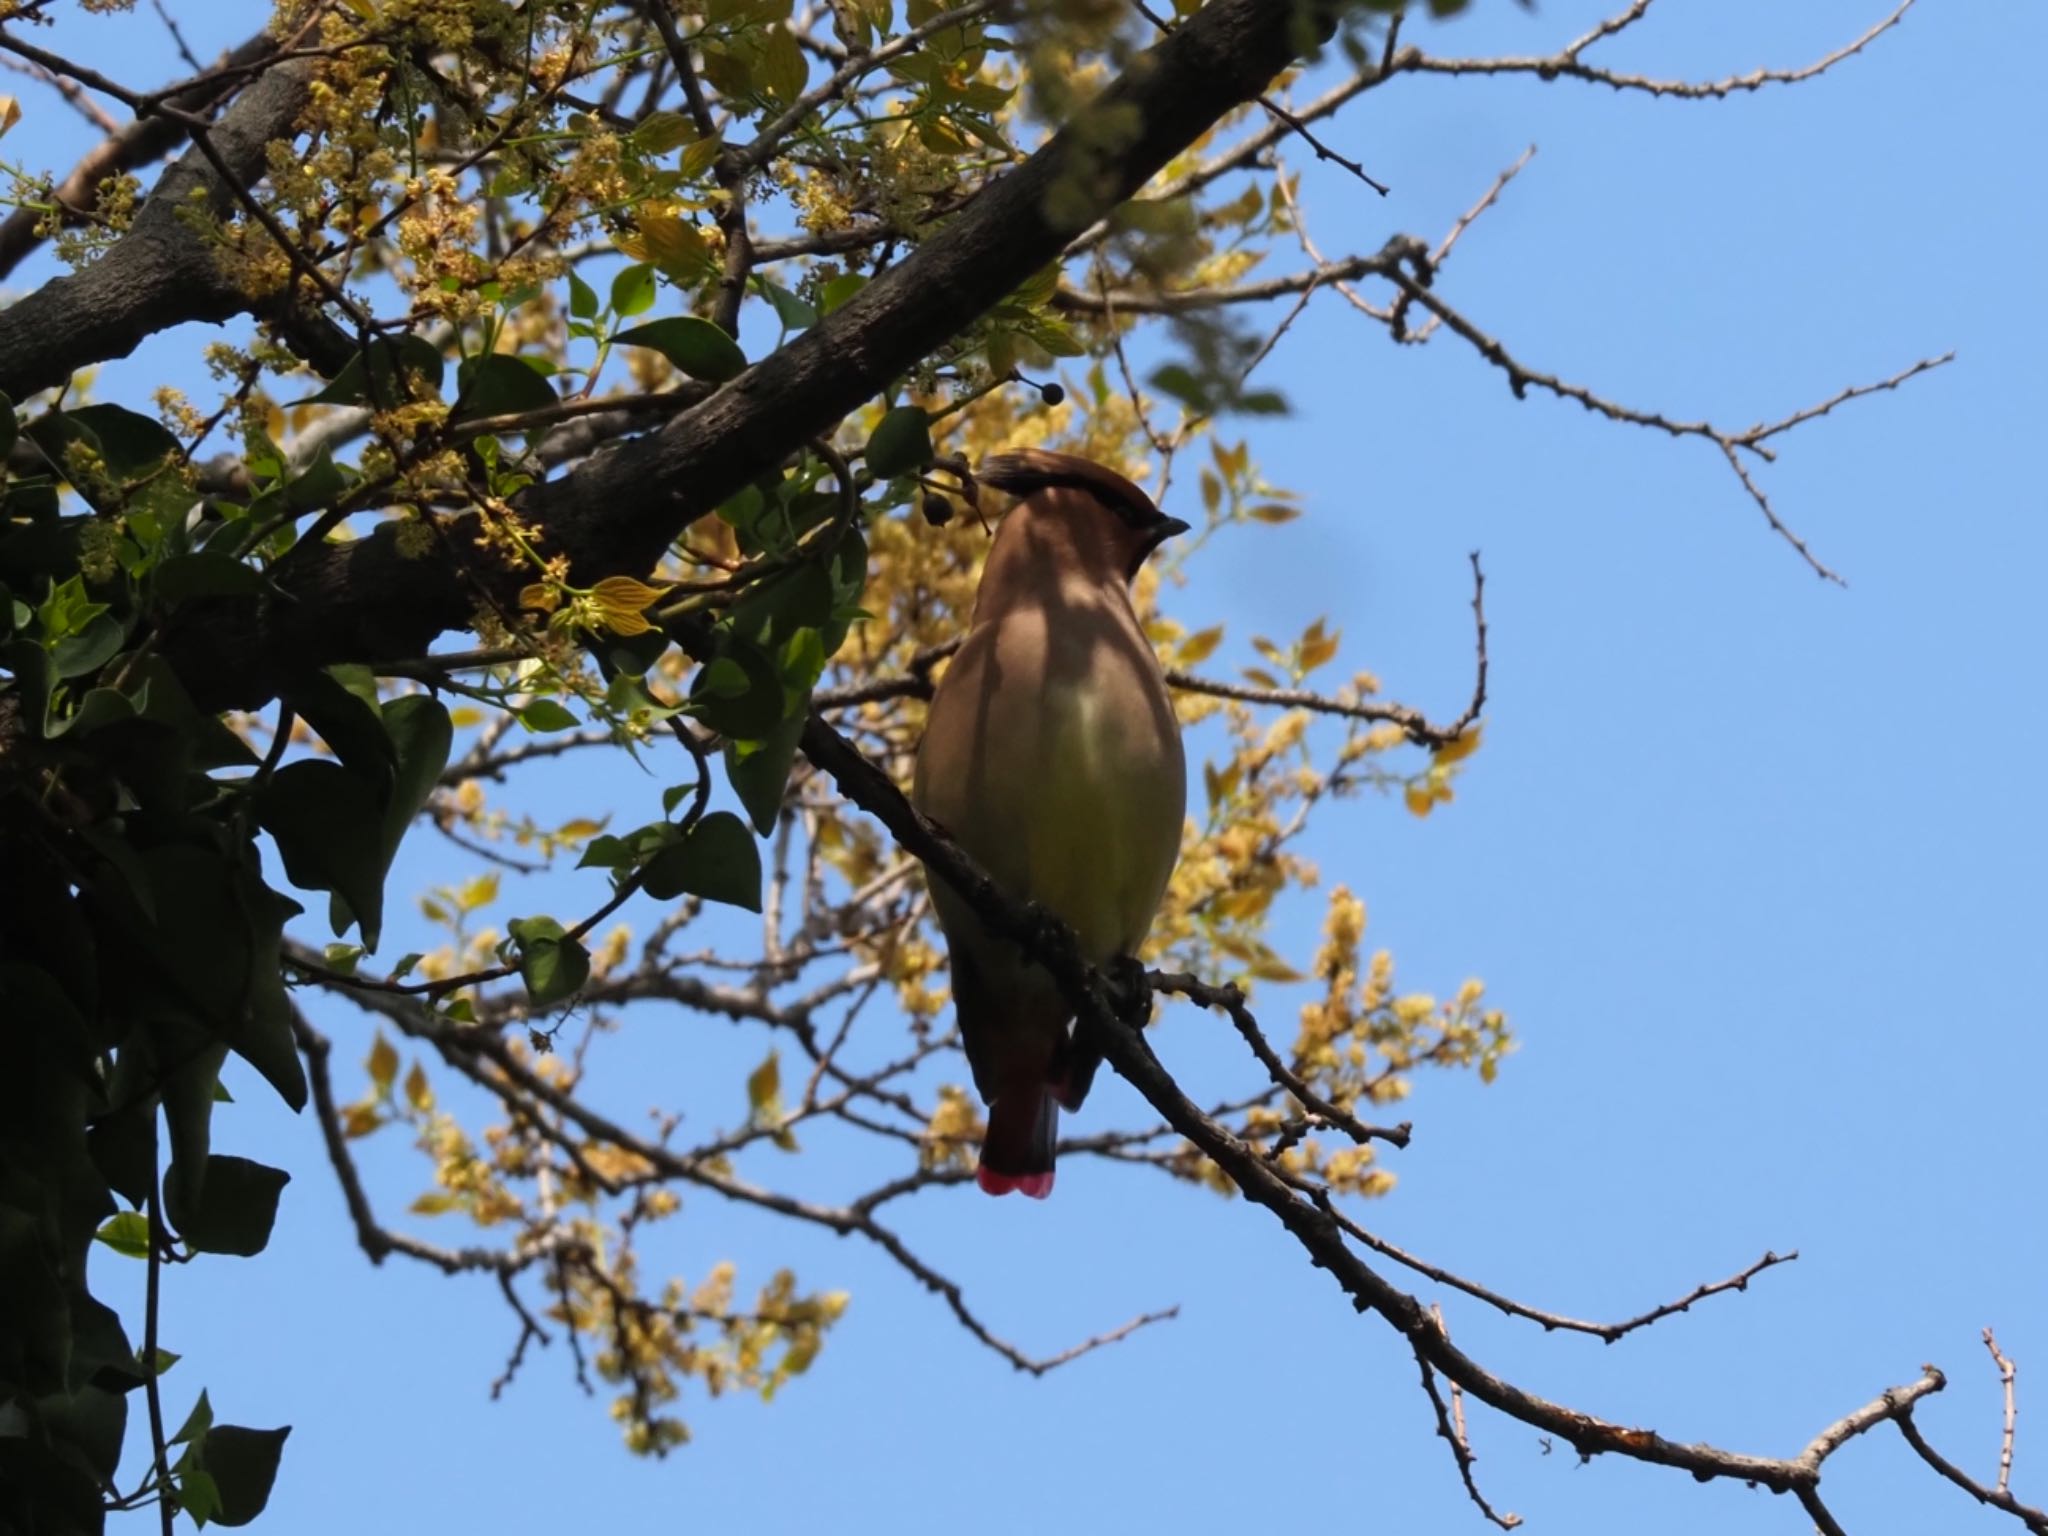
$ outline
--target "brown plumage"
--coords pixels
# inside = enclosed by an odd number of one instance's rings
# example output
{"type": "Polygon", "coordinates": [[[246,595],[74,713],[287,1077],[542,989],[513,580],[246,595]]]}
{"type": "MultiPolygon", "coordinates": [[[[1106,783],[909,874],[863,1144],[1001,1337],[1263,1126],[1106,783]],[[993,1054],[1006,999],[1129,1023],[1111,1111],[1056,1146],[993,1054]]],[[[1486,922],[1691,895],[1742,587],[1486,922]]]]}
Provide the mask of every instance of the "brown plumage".
{"type": "MultiPolygon", "coordinates": [[[[1134,484],[1100,465],[1068,455],[1026,449],[985,460],[976,478],[1022,498],[1000,523],[984,570],[969,633],[935,692],[917,764],[913,798],[1012,896],[1040,903],[1073,927],[1093,964],[1135,951],[1148,932],[1178,856],[1185,805],[1185,768],[1178,726],[1163,674],[1130,604],[1129,585],[1151,550],[1187,525],[1164,515],[1134,484]]],[[[996,936],[940,881],[929,882],[950,953],[956,1013],[977,1088],[991,1107],[978,1180],[990,1193],[1050,1193],[1058,1106],[1080,1106],[1100,1057],[1070,1034],[1072,1015],[1049,975],[996,936]]]]}

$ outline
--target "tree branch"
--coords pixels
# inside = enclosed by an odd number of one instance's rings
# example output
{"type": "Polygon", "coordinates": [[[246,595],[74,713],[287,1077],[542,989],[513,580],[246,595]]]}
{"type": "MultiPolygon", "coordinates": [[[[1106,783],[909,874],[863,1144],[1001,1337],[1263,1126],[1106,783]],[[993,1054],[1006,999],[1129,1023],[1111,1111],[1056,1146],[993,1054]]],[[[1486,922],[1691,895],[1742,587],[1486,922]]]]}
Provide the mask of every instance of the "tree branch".
{"type": "MultiPolygon", "coordinates": [[[[579,576],[650,570],[677,533],[795,445],[821,434],[1059,255],[1072,237],[1129,195],[1224,114],[1261,91],[1303,41],[1302,20],[1289,0],[1218,0],[1144,55],[1028,162],[998,177],[960,213],[833,315],[652,435],[629,442],[523,494],[518,509],[566,553],[579,576]],[[1114,157],[1099,149],[1112,124],[1119,135],[1114,157]]],[[[272,573],[287,598],[212,602],[165,650],[202,708],[249,707],[265,701],[294,669],[351,659],[423,654],[436,634],[465,622],[471,603],[458,560],[405,559],[389,529],[341,547],[302,547],[272,573]]],[[[475,540],[474,523],[452,523],[443,547],[463,550],[475,540]]],[[[505,582],[507,574],[471,566],[478,580],[505,582]]]]}
{"type": "Polygon", "coordinates": [[[145,337],[189,320],[219,321],[250,310],[255,302],[232,283],[206,241],[188,222],[195,201],[215,217],[226,215],[236,202],[231,178],[249,184],[265,174],[267,144],[287,135],[307,96],[309,65],[283,64],[265,73],[209,131],[218,165],[196,145],[165,171],[137,214],[131,229],[94,264],[77,274],[57,277],[0,312],[0,390],[16,400],[61,383],[79,368],[129,354],[145,337]]]}

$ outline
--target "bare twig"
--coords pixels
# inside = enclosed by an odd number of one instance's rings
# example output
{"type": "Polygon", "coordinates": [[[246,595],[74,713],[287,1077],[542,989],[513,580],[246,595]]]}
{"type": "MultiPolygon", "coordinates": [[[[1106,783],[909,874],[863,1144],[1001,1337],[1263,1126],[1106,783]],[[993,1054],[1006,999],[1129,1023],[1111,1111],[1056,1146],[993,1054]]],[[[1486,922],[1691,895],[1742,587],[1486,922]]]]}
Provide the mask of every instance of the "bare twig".
{"type": "Polygon", "coordinates": [[[2009,1491],[2013,1459],[2016,1419],[2016,1364],[2000,1351],[1993,1330],[1988,1326],[1982,1330],[1983,1341],[1999,1373],[2003,1395],[2003,1415],[1997,1491],[2002,1494],[2009,1491]]]}
{"type": "Polygon", "coordinates": [[[1647,0],[1635,0],[1626,11],[1602,23],[1554,55],[1482,58],[1436,58],[1413,48],[1403,50],[1394,61],[1395,71],[1459,75],[1534,75],[1545,80],[1568,78],[1656,96],[1692,100],[1718,99],[1775,85],[1793,85],[1811,80],[1861,52],[1885,32],[1898,25],[1917,0],[1901,0],[1894,10],[1854,39],[1808,65],[1790,69],[1758,68],[1743,74],[1698,82],[1664,79],[1610,70],[1585,63],[1580,55],[1593,44],[1635,22],[1648,10],[1647,0]]]}
{"type": "Polygon", "coordinates": [[[1285,1064],[1267,1040],[1238,986],[1209,984],[1190,974],[1152,971],[1145,978],[1156,990],[1183,995],[1203,1006],[1224,1010],[1273,1080],[1295,1098],[1313,1116],[1362,1145],[1377,1139],[1405,1149],[1412,1137],[1412,1123],[1404,1122],[1391,1128],[1369,1125],[1315,1092],[1300,1075],[1285,1064]]]}
{"type": "MultiPolygon", "coordinates": [[[[1439,1436],[1448,1442],[1468,1496],[1487,1520],[1503,1530],[1513,1530],[1523,1523],[1519,1514],[1497,1512],[1478,1487],[1474,1471],[1476,1457],[1470,1447],[1465,1425],[1462,1392],[1455,1382],[1451,1383],[1449,1409],[1437,1385],[1436,1374],[1425,1356],[1418,1351],[1416,1357],[1423,1387],[1436,1414],[1439,1436]]],[[[1439,1306],[1431,1306],[1431,1317],[1438,1331],[1447,1341],[1449,1336],[1439,1306]]]]}

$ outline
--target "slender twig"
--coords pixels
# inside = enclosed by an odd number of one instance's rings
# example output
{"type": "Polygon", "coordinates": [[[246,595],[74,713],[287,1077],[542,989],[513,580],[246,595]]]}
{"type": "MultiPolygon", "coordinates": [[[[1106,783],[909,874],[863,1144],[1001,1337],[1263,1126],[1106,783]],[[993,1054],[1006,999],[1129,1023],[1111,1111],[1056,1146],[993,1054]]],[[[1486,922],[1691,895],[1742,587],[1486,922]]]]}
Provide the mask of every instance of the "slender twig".
{"type": "Polygon", "coordinates": [[[1413,48],[1405,49],[1393,62],[1397,71],[1458,75],[1534,75],[1544,80],[1567,78],[1655,96],[1692,100],[1718,99],[1775,85],[1795,85],[1817,77],[1864,50],[1881,35],[1898,25],[1917,0],[1902,0],[1893,11],[1850,42],[1807,65],[1790,69],[1759,68],[1745,73],[1702,82],[1663,79],[1605,69],[1585,63],[1579,56],[1588,46],[1638,20],[1647,8],[1646,0],[1636,0],[1625,13],[1601,25],[1554,55],[1480,58],[1437,58],[1413,48]]]}
{"type": "Polygon", "coordinates": [[[178,1503],[170,1477],[170,1465],[159,1383],[160,1359],[159,1337],[162,1270],[167,1243],[160,1207],[160,1188],[156,1129],[152,1123],[150,1183],[146,1199],[148,1234],[144,1335],[145,1381],[161,1536],[172,1536],[178,1503]]]}
{"type": "Polygon", "coordinates": [[[1936,1472],[1983,1503],[2011,1514],[2036,1536],[2048,1536],[2048,1511],[2021,1503],[2007,1491],[1988,1487],[1968,1475],[1933,1448],[1921,1433],[1911,1413],[1898,1415],[1896,1421],[1900,1432],[1914,1451],[1936,1472]]]}
{"type": "MultiPolygon", "coordinates": [[[[1523,1523],[1519,1514],[1497,1512],[1478,1487],[1474,1471],[1475,1455],[1471,1450],[1464,1423],[1462,1394],[1456,1383],[1452,1382],[1449,1408],[1438,1388],[1436,1374],[1426,1357],[1418,1350],[1415,1356],[1420,1371],[1422,1386],[1433,1407],[1437,1421],[1437,1433],[1449,1445],[1468,1496],[1486,1519],[1503,1530],[1513,1530],[1523,1523]]],[[[1448,1339],[1440,1308],[1432,1306],[1431,1316],[1439,1332],[1448,1339]]]]}
{"type": "Polygon", "coordinates": [[[1405,1149],[1412,1137],[1412,1123],[1405,1122],[1393,1127],[1370,1126],[1315,1092],[1302,1077],[1283,1062],[1264,1035],[1238,986],[1206,983],[1189,973],[1147,972],[1146,980],[1156,990],[1183,995],[1203,1006],[1220,1009],[1226,1013],[1273,1080],[1295,1098],[1309,1112],[1361,1145],[1377,1139],[1405,1149]]]}
{"type": "Polygon", "coordinates": [[[1982,1338],[1999,1374],[2003,1393],[2003,1412],[1999,1467],[1996,1489],[2001,1494],[2009,1492],[2013,1458],[2016,1421],[2016,1364],[1999,1350],[1993,1330],[1988,1326],[1982,1330],[1982,1338]]]}

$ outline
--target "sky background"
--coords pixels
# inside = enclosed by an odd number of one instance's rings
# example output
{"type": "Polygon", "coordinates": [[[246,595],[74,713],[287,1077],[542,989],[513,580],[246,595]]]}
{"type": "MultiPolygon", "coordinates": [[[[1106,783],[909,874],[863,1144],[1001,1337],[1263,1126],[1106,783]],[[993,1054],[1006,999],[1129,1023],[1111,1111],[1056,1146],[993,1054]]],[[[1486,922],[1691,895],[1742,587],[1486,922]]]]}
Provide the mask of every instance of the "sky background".
{"type": "MultiPolygon", "coordinates": [[[[1628,1315],[1779,1249],[1801,1260],[1617,1346],[1541,1332],[1448,1297],[1457,1341],[1509,1379],[1587,1411],[1756,1454],[1794,1455],[1821,1426],[1936,1361],[1953,1384],[1918,1415],[1934,1442],[1979,1477],[1996,1471],[1999,1391],[1977,1331],[1989,1322],[2021,1369],[2017,1492],[2048,1500],[2048,1449],[2036,1436],[2048,1363],[2043,898],[2038,586],[2048,555],[2040,478],[2042,181],[2048,9],[1922,0],[1902,26],[1819,82],[1711,104],[1648,100],[1561,81],[1400,79],[1323,131],[1394,189],[1386,200],[1311,166],[1304,205],[1324,250],[1372,250],[1397,229],[1433,239],[1531,142],[1538,157],[1455,253],[1441,291],[1527,361],[1637,405],[1746,425],[1953,348],[1956,365],[1793,434],[1762,483],[1849,588],[1823,586],[1766,527],[1712,447],[1615,425],[1540,396],[1521,402],[1455,338],[1404,350],[1328,295],[1287,336],[1262,375],[1297,411],[1250,434],[1269,479],[1303,492],[1310,516],[1213,545],[1169,611],[1243,639],[1326,615],[1396,698],[1449,715],[1469,692],[1468,549],[1485,553],[1494,678],[1485,746],[1432,819],[1369,800],[1326,811],[1309,851],[1362,895],[1406,985],[1443,993],[1478,973],[1522,1042],[1490,1089],[1465,1073],[1420,1080],[1397,1192],[1362,1213],[1385,1236],[1534,1304],[1595,1318],[1628,1315]]],[[[601,1406],[580,1400],[558,1343],[496,1404],[486,1398],[513,1336],[490,1284],[362,1258],[314,1136],[253,1085],[216,1122],[219,1144],[295,1170],[269,1252],[170,1280],[165,1341],[187,1360],[166,1382],[174,1416],[203,1382],[222,1420],[295,1426],[266,1526],[291,1532],[606,1529],[1095,1531],[1312,1524],[1394,1532],[1480,1530],[1398,1337],[1352,1310],[1264,1213],[1138,1172],[1078,1162],[1044,1205],[935,1190],[900,1211],[904,1231],[1020,1346],[1049,1353],[1144,1310],[1179,1303],[1181,1317],[1037,1382],[1012,1373],[875,1253],[692,1198],[675,1230],[684,1273],[730,1255],[756,1283],[777,1263],[855,1298],[815,1367],[773,1402],[686,1400],[695,1444],[661,1462],[628,1458],[601,1406]]],[[[1572,1536],[1806,1530],[1789,1500],[1609,1459],[1585,1467],[1526,1428],[1473,1408],[1480,1476],[1495,1505],[1572,1536]]],[[[1878,19],[1884,0],[1668,0],[1599,57],[1614,66],[1695,78],[1810,61],[1878,19]]],[[[1824,1492],[1852,1533],[2017,1529],[1939,1481],[1887,1430],[1834,1457],[1824,1492]]],[[[605,1068],[649,1095],[703,1080],[729,1095],[762,1043],[695,1019],[643,1014],[605,1068]]],[[[1547,0],[1531,14],[1498,1],[1418,36],[1436,53],[1547,53],[1617,5],[1547,0]]],[[[137,84],[178,72],[146,14],[127,23],[68,23],[52,41],[137,84]]],[[[192,336],[172,334],[102,375],[99,396],[145,407],[150,385],[191,379],[192,336]]],[[[5,145],[14,158],[65,166],[88,130],[25,82],[31,115],[5,145]]],[[[1157,1045],[1198,1081],[1236,1059],[1220,1022],[1177,1011],[1157,1045]]],[[[412,1161],[375,1143],[365,1154],[391,1213],[418,1187],[412,1161]]],[[[250,8],[182,5],[196,47],[242,34],[250,8]]],[[[1135,1096],[1105,1076],[1076,1130],[1136,1120],[1135,1096]]],[[[329,1006],[349,1094],[368,1025],[329,1006]]],[[[424,837],[393,879],[394,904],[437,874],[424,837]]]]}

